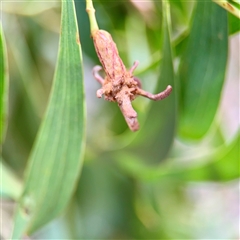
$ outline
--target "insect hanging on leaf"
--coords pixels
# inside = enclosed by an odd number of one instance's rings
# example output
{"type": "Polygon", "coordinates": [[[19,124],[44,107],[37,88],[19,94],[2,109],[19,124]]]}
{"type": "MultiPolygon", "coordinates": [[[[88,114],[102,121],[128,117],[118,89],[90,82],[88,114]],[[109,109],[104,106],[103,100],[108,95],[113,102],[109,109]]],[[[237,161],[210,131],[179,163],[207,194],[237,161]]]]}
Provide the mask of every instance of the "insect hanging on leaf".
{"type": "Polygon", "coordinates": [[[106,100],[114,102],[117,102],[120,109],[131,131],[137,131],[139,128],[139,124],[137,118],[137,113],[133,108],[131,102],[139,95],[156,101],[161,100],[167,97],[172,92],[172,88],[169,84],[164,91],[157,94],[152,94],[142,89],[140,81],[135,77],[133,75],[134,70],[136,69],[139,63],[138,61],[135,61],[132,67],[128,71],[126,68],[122,60],[119,55],[117,47],[111,36],[107,31],[98,29],[94,13],[95,11],[91,4],[86,8],[89,15],[91,26],[91,35],[93,39],[95,49],[102,66],[95,66],[93,69],[93,76],[102,86],[97,92],[97,97],[101,98],[103,94],[106,100]],[[103,69],[106,75],[103,79],[99,73],[99,72],[103,69]]]}

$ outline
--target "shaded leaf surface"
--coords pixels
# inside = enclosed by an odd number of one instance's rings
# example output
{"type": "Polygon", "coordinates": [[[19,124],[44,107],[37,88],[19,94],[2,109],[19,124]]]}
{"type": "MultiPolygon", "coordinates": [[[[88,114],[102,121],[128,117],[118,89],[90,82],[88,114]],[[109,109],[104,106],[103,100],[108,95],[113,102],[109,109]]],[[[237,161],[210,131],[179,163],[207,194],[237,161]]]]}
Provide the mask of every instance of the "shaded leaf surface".
{"type": "Polygon", "coordinates": [[[82,164],[83,156],[84,134],[84,112],[85,110],[83,90],[82,62],[74,4],[74,1],[62,1],[62,8],[61,33],[58,59],[50,101],[47,110],[46,114],[40,129],[34,146],[30,156],[25,185],[23,193],[20,201],[15,220],[14,238],[20,237],[23,232],[31,233],[39,228],[54,218],[65,208],[69,201],[77,182],[82,164]]]}
{"type": "Polygon", "coordinates": [[[227,12],[216,4],[211,2],[198,2],[196,7],[191,32],[187,44],[185,52],[182,57],[179,71],[181,88],[181,98],[180,133],[181,136],[189,138],[201,138],[208,130],[213,121],[218,105],[224,80],[227,58],[228,39],[227,20],[227,12]]]}
{"type": "Polygon", "coordinates": [[[156,168],[150,167],[145,164],[141,164],[141,159],[130,155],[122,155],[119,159],[119,163],[122,168],[132,176],[135,178],[146,181],[158,181],[163,178],[167,178],[188,181],[229,181],[237,178],[240,176],[239,169],[239,158],[240,136],[239,132],[230,144],[221,146],[215,151],[211,153],[204,157],[192,157],[192,162],[184,165],[183,164],[175,163],[173,161],[163,164],[156,168]]]}
{"type": "Polygon", "coordinates": [[[146,121],[142,125],[137,136],[134,140],[130,147],[136,150],[137,154],[139,154],[147,160],[144,161],[151,163],[159,163],[159,161],[166,157],[167,154],[171,147],[175,132],[176,116],[176,94],[175,79],[173,65],[172,49],[171,45],[170,32],[170,7],[167,2],[163,2],[163,27],[161,48],[163,57],[161,62],[160,75],[156,88],[155,93],[160,92],[169,85],[173,86],[173,90],[169,97],[161,101],[155,102],[151,102],[147,114],[146,121]]]}
{"type": "Polygon", "coordinates": [[[6,116],[7,118],[7,105],[8,87],[8,79],[7,64],[6,51],[5,40],[3,34],[2,26],[0,24],[0,144],[4,143],[3,142],[6,129],[7,121],[6,116]]]}
{"type": "Polygon", "coordinates": [[[0,194],[1,198],[5,198],[16,199],[20,196],[22,187],[21,182],[19,182],[19,181],[10,169],[4,164],[3,165],[3,160],[1,156],[0,157],[0,166],[1,172],[0,177],[1,175],[0,188],[0,194]]]}
{"type": "Polygon", "coordinates": [[[229,25],[228,23],[229,29],[229,34],[234,34],[240,31],[240,19],[230,13],[228,13],[228,19],[229,25]]]}
{"type": "Polygon", "coordinates": [[[180,173],[181,178],[188,181],[229,181],[240,177],[239,166],[239,160],[240,138],[240,133],[238,133],[232,142],[228,145],[223,147],[211,157],[211,156],[207,157],[209,162],[205,165],[193,168],[185,172],[180,173]]]}

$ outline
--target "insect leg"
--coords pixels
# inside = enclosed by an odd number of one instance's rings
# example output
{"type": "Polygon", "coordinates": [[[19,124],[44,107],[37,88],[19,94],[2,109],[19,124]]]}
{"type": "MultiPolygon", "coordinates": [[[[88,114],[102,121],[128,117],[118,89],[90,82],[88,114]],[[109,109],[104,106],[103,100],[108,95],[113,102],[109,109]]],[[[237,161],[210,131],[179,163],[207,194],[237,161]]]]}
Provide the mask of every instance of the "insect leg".
{"type": "Polygon", "coordinates": [[[123,115],[125,119],[127,124],[132,132],[137,131],[139,128],[139,124],[137,118],[137,114],[135,110],[133,108],[131,104],[130,98],[125,96],[125,98],[120,102],[118,104],[123,115]]]}
{"type": "Polygon", "coordinates": [[[136,82],[137,82],[137,85],[140,89],[142,86],[140,79],[136,78],[138,77],[133,77],[136,82]]]}
{"type": "Polygon", "coordinates": [[[97,90],[96,94],[98,98],[101,98],[104,92],[102,88],[101,88],[97,90]]]}
{"type": "Polygon", "coordinates": [[[129,73],[132,75],[134,71],[137,67],[139,63],[139,61],[135,61],[132,67],[130,68],[129,73]]]}
{"type": "Polygon", "coordinates": [[[94,67],[92,71],[93,73],[94,78],[102,85],[103,85],[104,81],[104,79],[100,76],[99,71],[102,70],[102,67],[98,65],[94,67]]]}
{"type": "Polygon", "coordinates": [[[159,100],[161,100],[165,98],[170,95],[170,94],[172,90],[172,88],[169,84],[166,89],[163,91],[157,94],[152,94],[141,89],[137,89],[137,94],[148,98],[156,101],[159,100]]]}

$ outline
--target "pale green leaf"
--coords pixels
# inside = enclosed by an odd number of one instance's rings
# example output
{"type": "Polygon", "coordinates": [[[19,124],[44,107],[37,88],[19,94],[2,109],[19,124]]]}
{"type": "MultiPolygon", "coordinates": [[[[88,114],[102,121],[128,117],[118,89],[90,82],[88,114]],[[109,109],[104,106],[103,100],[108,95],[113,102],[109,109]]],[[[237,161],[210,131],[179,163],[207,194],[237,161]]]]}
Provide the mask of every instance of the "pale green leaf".
{"type": "Polygon", "coordinates": [[[151,167],[145,164],[143,164],[140,157],[138,158],[131,155],[121,155],[118,162],[121,167],[125,171],[130,175],[135,178],[146,181],[158,181],[163,178],[167,178],[188,181],[227,181],[235,179],[240,177],[239,166],[239,159],[240,137],[240,132],[238,132],[233,140],[228,144],[223,144],[223,145],[204,156],[199,157],[195,156],[188,156],[189,160],[191,159],[191,161],[184,163],[179,162],[179,159],[169,159],[165,164],[161,164],[157,167],[151,167]]]}
{"type": "Polygon", "coordinates": [[[1,178],[0,185],[0,196],[3,198],[10,198],[15,200],[20,196],[22,188],[21,182],[16,177],[12,171],[3,163],[3,160],[1,156],[0,158],[0,180],[1,178]]]}
{"type": "Polygon", "coordinates": [[[235,137],[230,144],[225,145],[208,157],[207,158],[207,163],[202,165],[187,169],[183,171],[176,171],[176,176],[183,180],[190,181],[228,181],[236,179],[240,177],[239,164],[239,160],[240,154],[239,156],[240,142],[240,131],[235,137]]]}

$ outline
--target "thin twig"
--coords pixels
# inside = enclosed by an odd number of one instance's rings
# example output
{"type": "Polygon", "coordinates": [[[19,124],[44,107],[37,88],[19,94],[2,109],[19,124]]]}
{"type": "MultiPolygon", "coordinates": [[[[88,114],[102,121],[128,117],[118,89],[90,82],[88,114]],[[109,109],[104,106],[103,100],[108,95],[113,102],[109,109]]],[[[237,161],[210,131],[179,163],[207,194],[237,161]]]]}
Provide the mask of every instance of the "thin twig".
{"type": "Polygon", "coordinates": [[[93,32],[99,29],[98,26],[97,21],[95,15],[95,10],[93,6],[92,0],[86,0],[86,10],[88,14],[90,23],[91,34],[95,33],[93,32]]]}

